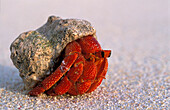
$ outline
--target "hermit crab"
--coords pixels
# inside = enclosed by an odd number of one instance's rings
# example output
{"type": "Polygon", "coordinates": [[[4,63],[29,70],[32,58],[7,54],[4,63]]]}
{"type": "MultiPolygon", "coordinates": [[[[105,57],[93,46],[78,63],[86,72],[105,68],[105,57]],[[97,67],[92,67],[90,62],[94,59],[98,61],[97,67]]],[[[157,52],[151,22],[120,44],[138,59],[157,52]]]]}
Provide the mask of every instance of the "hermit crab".
{"type": "Polygon", "coordinates": [[[100,85],[102,81],[105,77],[108,67],[108,62],[107,58],[111,56],[111,50],[103,50],[98,42],[95,34],[96,32],[89,22],[85,20],[73,19],[61,19],[60,17],[50,16],[46,24],[39,28],[34,31],[31,31],[23,33],[16,39],[13,42],[10,47],[11,53],[11,58],[15,66],[19,69],[20,75],[25,85],[25,89],[29,91],[28,94],[32,96],[37,96],[42,93],[53,96],[60,95],[67,93],[71,95],[80,95],[85,93],[89,93],[93,91],[100,85]]]}

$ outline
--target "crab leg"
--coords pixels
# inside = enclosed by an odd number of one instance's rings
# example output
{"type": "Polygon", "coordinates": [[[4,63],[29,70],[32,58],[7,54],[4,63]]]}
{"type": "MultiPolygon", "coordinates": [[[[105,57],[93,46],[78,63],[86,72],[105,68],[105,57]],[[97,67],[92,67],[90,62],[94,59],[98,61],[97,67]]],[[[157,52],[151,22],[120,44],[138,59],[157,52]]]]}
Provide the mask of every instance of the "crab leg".
{"type": "Polygon", "coordinates": [[[93,91],[100,85],[102,81],[105,77],[108,67],[108,62],[106,58],[101,58],[100,60],[96,62],[97,64],[96,63],[97,69],[97,75],[95,80],[88,91],[86,92],[89,93],[93,91]]]}
{"type": "Polygon", "coordinates": [[[68,56],[65,58],[64,59],[61,64],[55,71],[56,72],[54,72],[49,76],[41,82],[41,83],[28,93],[29,94],[33,96],[36,96],[42,93],[46,90],[47,90],[53,86],[62,76],[66,73],[73,64],[77,58],[79,56],[77,55],[79,54],[75,53],[73,54],[72,54],[68,56]]]}
{"type": "Polygon", "coordinates": [[[67,72],[66,76],[64,76],[64,77],[55,88],[51,89],[48,91],[47,90],[47,94],[53,96],[65,94],[70,88],[78,79],[81,75],[83,71],[83,67],[84,61],[85,61],[83,56],[81,55],[79,55],[79,56],[75,62],[73,67],[67,72]]]}
{"type": "Polygon", "coordinates": [[[58,85],[53,88],[48,90],[47,93],[48,95],[52,96],[61,95],[67,92],[69,88],[70,88],[72,84],[69,80],[67,76],[64,76],[64,77],[60,82],[58,85]]]}

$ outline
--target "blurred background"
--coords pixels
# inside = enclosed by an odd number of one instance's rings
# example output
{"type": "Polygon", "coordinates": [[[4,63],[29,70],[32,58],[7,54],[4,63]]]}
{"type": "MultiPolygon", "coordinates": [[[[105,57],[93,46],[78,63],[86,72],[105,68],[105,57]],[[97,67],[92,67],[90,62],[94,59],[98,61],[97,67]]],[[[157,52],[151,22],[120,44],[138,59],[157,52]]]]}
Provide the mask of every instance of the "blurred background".
{"type": "Polygon", "coordinates": [[[61,109],[67,107],[74,107],[80,109],[95,109],[93,108],[100,109],[141,109],[145,108],[152,109],[167,109],[169,106],[169,91],[170,55],[170,0],[0,0],[0,108],[5,109],[12,107],[24,109],[42,108],[47,107],[57,109],[58,107],[61,109]],[[91,94],[87,94],[75,97],[59,96],[59,98],[50,99],[50,98],[45,99],[30,97],[24,94],[22,80],[19,76],[19,73],[10,60],[10,52],[9,48],[11,43],[22,33],[28,31],[37,29],[44,24],[51,15],[59,16],[63,18],[75,18],[88,20],[96,29],[98,40],[103,49],[112,49],[112,54],[109,60],[109,66],[106,78],[98,88],[98,89],[91,94]]]}
{"type": "Polygon", "coordinates": [[[129,44],[125,45],[125,47],[130,46],[129,47],[141,46],[145,45],[146,47],[149,43],[153,43],[159,48],[162,45],[156,45],[161,39],[167,39],[167,40],[161,40],[163,46],[168,47],[168,36],[170,27],[168,21],[170,18],[168,11],[169,0],[80,0],[35,0],[0,0],[0,49],[2,54],[0,56],[0,63],[8,65],[7,59],[9,59],[9,47],[12,41],[20,34],[25,31],[34,30],[43,25],[47,20],[48,16],[52,15],[59,16],[63,18],[75,18],[84,19],[90,21],[97,31],[97,35],[99,40],[104,47],[105,48],[113,48],[113,46],[119,45],[117,49],[122,49],[127,40],[129,41],[129,44]],[[134,39],[139,42],[134,43],[134,39]],[[142,44],[140,44],[141,40],[144,41],[142,44]]]}

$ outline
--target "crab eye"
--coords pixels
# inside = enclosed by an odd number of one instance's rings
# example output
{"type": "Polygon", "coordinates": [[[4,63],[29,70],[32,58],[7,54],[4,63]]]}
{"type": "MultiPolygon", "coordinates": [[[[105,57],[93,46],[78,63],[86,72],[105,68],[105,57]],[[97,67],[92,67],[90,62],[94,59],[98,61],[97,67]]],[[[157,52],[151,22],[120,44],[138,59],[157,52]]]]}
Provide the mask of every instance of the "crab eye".
{"type": "Polygon", "coordinates": [[[103,58],[105,54],[102,50],[101,55],[103,58]]]}
{"type": "Polygon", "coordinates": [[[96,56],[102,58],[100,57],[105,58],[112,56],[111,55],[111,50],[102,50],[95,53],[96,56]]]}

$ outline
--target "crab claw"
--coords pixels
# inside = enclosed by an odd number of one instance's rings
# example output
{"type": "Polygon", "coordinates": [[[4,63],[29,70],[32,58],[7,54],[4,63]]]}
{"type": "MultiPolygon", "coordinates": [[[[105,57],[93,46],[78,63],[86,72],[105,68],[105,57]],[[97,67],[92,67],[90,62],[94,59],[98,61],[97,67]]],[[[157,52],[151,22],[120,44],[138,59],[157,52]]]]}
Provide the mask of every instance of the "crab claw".
{"type": "Polygon", "coordinates": [[[94,80],[96,76],[96,67],[94,63],[90,62],[85,62],[84,68],[83,69],[83,73],[75,84],[74,83],[70,89],[69,89],[68,93],[72,95],[76,95],[85,93],[90,87],[94,80]]]}

